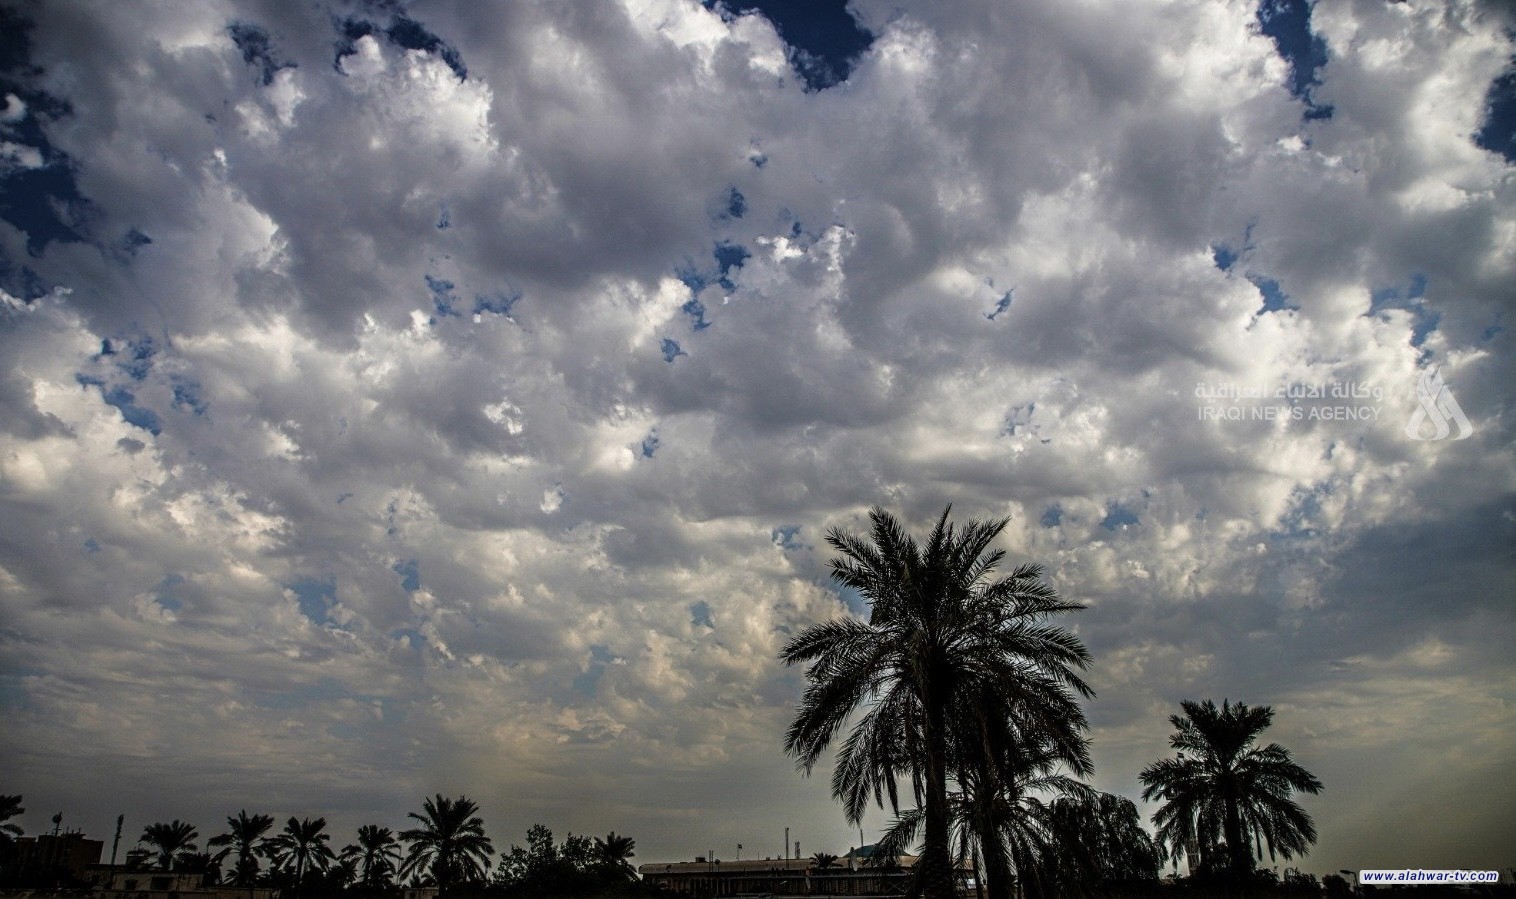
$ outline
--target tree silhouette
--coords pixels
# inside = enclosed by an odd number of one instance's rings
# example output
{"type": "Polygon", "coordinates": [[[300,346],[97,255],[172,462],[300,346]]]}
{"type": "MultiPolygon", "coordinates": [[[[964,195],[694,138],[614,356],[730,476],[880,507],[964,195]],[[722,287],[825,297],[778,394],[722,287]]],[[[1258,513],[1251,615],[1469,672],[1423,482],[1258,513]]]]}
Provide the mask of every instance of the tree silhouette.
{"type": "Polygon", "coordinates": [[[264,838],[275,822],[271,815],[248,815],[244,808],[236,817],[227,817],[227,832],[211,838],[207,842],[208,847],[220,847],[220,851],[213,856],[215,862],[220,865],[230,855],[235,855],[235,861],[229,875],[229,884],[241,887],[252,887],[259,871],[258,856],[268,854],[264,838]]]}
{"type": "Polygon", "coordinates": [[[147,825],[138,841],[147,844],[156,850],[158,867],[163,870],[171,870],[174,866],[174,861],[181,852],[195,851],[198,832],[193,825],[176,820],[168,823],[161,822],[147,825]]]}
{"type": "Polygon", "coordinates": [[[630,858],[634,857],[635,840],[629,837],[617,835],[613,830],[603,839],[595,837],[595,851],[601,867],[614,876],[633,881],[637,879],[636,868],[630,863],[630,858]]]}
{"type": "Polygon", "coordinates": [[[400,872],[402,877],[424,870],[430,874],[442,895],[454,884],[482,878],[494,849],[484,831],[482,819],[476,815],[479,807],[464,795],[454,800],[438,794],[434,798],[425,800],[422,813],[410,813],[409,817],[421,822],[421,826],[403,832],[398,836],[410,844],[406,858],[400,872]]]}
{"type": "Polygon", "coordinates": [[[838,860],[838,856],[823,852],[818,852],[812,856],[816,869],[821,870],[828,869],[834,866],[838,860]]]}
{"type": "Polygon", "coordinates": [[[360,882],[364,887],[372,889],[388,887],[401,859],[401,851],[399,843],[390,829],[376,825],[362,825],[358,831],[358,842],[343,848],[342,859],[354,861],[357,871],[361,873],[360,882]]]}
{"type": "Polygon", "coordinates": [[[1086,667],[1090,657],[1081,642],[1064,630],[1043,623],[1046,616],[1082,607],[1063,601],[1041,581],[1041,568],[1024,564],[1002,579],[990,581],[1005,553],[988,549],[1008,520],[951,525],[947,508],[923,545],[909,535],[890,514],[877,507],[871,511],[871,542],[833,528],[825,539],[842,556],[831,561],[833,579],[863,596],[872,606],[867,624],[848,617],[812,626],[789,641],[779,656],[788,664],[808,662],[807,685],[784,745],[807,774],[857,708],[868,707],[840,748],[831,786],[851,822],[858,823],[869,800],[898,810],[897,778],[908,777],[921,810],[924,841],[916,868],[917,888],[930,899],[955,899],[957,891],[950,847],[951,810],[947,785],[956,761],[965,761],[969,739],[997,740],[1013,733],[1027,721],[1063,716],[1084,729],[1084,717],[1070,694],[1093,695],[1072,669],[1086,667]]]}
{"type": "Polygon", "coordinates": [[[1255,748],[1256,739],[1273,721],[1272,707],[1224,703],[1220,709],[1208,700],[1182,702],[1183,716],[1170,716],[1175,730],[1169,745],[1179,751],[1177,757],[1156,762],[1141,771],[1145,800],[1159,799],[1164,803],[1154,816],[1160,841],[1175,849],[1198,842],[1204,861],[1216,858],[1219,844],[1225,841],[1225,861],[1235,889],[1243,889],[1253,871],[1254,846],[1266,846],[1271,858],[1305,852],[1317,837],[1311,817],[1289,797],[1295,791],[1319,794],[1323,784],[1291,759],[1289,751],[1276,744],[1255,748]]]}
{"type": "Polygon", "coordinates": [[[294,895],[299,897],[308,873],[324,871],[335,856],[329,845],[330,835],[325,832],[325,817],[298,819],[292,815],[286,823],[284,830],[269,840],[269,851],[275,865],[293,876],[294,895]]]}

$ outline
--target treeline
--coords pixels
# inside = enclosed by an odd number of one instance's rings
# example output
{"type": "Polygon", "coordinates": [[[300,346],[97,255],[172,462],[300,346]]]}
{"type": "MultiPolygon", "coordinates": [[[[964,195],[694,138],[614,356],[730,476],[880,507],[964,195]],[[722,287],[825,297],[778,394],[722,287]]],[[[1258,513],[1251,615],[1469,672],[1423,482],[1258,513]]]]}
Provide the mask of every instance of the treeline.
{"type": "MultiPolygon", "coordinates": [[[[527,830],[525,846],[512,845],[490,869],[496,851],[484,828],[477,804],[466,796],[451,798],[438,795],[423,802],[422,810],[408,815],[417,825],[398,832],[378,824],[359,826],[355,840],[336,850],[325,817],[291,817],[276,831],[274,816],[241,811],[226,819],[226,830],[203,841],[196,825],[177,820],[146,825],[135,847],[125,854],[126,871],[196,875],[199,885],[271,890],[282,899],[391,899],[407,888],[435,888],[443,895],[518,897],[632,896],[651,891],[642,886],[632,862],[636,840],[612,832],[603,837],[569,834],[561,843],[540,823],[527,830]]],[[[62,889],[94,886],[64,869],[30,863],[21,851],[22,828],[8,820],[24,812],[21,796],[0,797],[0,889],[62,889]]]]}

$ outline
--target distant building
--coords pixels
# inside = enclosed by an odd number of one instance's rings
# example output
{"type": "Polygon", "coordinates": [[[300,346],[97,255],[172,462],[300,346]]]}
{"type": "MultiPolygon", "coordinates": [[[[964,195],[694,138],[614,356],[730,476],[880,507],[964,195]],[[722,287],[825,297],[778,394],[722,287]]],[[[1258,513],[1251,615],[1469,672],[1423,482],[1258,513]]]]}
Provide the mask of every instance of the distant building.
{"type": "Polygon", "coordinates": [[[90,866],[99,864],[104,842],[85,838],[82,833],[71,832],[59,834],[41,834],[34,837],[23,836],[14,838],[17,862],[22,870],[40,873],[54,873],[78,881],[85,881],[90,866]]]}
{"type": "Polygon", "coordinates": [[[97,899],[271,899],[273,891],[265,887],[250,888],[216,884],[206,885],[203,874],[195,872],[151,870],[130,870],[122,867],[96,866],[104,869],[100,883],[93,895],[97,899]]]}
{"type": "MultiPolygon", "coordinates": [[[[873,864],[868,851],[854,850],[826,868],[819,867],[813,858],[724,861],[699,857],[694,862],[652,863],[640,865],[638,871],[644,881],[696,899],[764,895],[787,896],[844,896],[877,897],[903,896],[908,892],[917,856],[900,856],[891,864],[873,864]]],[[[967,878],[960,878],[966,889],[967,878]]]]}

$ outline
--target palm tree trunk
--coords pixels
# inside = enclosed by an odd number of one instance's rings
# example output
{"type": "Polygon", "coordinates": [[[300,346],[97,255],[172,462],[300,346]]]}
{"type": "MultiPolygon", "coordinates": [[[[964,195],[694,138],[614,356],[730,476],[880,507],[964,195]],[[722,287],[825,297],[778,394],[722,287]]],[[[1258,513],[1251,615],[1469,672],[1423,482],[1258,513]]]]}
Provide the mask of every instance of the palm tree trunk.
{"type": "Polygon", "coordinates": [[[950,811],[947,797],[946,744],[943,711],[936,703],[927,702],[927,712],[925,774],[925,812],[923,853],[917,864],[917,889],[925,899],[958,899],[950,851],[949,821],[950,811]]]}
{"type": "Polygon", "coordinates": [[[1229,864],[1235,895],[1243,896],[1247,895],[1252,867],[1251,856],[1243,834],[1234,785],[1229,780],[1224,787],[1225,813],[1224,824],[1228,846],[1229,864]]]}

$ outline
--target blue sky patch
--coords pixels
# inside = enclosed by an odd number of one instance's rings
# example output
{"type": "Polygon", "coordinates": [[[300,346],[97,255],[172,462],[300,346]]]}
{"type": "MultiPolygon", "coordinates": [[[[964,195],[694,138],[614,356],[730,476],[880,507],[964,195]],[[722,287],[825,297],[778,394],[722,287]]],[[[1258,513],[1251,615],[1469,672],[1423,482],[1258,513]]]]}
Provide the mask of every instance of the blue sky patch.
{"type": "Polygon", "coordinates": [[[136,405],[136,399],[134,393],[123,386],[117,386],[102,393],[104,401],[120,411],[124,420],[134,426],[149,431],[153,436],[158,436],[162,429],[161,420],[153,410],[136,405]]]}
{"type": "Polygon", "coordinates": [[[692,329],[697,332],[711,326],[705,318],[706,306],[697,298],[692,298],[680,307],[682,312],[693,319],[692,329]]]}
{"type": "Polygon", "coordinates": [[[1431,333],[1436,332],[1441,320],[1441,313],[1433,310],[1424,302],[1428,281],[1423,273],[1413,273],[1405,287],[1391,286],[1374,289],[1371,293],[1369,310],[1366,315],[1378,315],[1389,309],[1400,309],[1412,315],[1410,346],[1421,348],[1431,333]]]}
{"type": "Polygon", "coordinates": [[[1474,139],[1477,147],[1500,154],[1508,163],[1516,164],[1516,57],[1512,57],[1507,70],[1492,82],[1486,96],[1486,111],[1484,120],[1474,139]]]}
{"type": "Polygon", "coordinates": [[[1000,315],[1009,310],[1012,304],[1014,295],[1014,288],[1004,294],[997,302],[994,308],[990,312],[983,314],[987,320],[993,321],[1000,315]]]}
{"type": "Polygon", "coordinates": [[[719,267],[719,273],[718,282],[728,291],[734,289],[734,284],[728,276],[731,269],[742,267],[746,260],[751,258],[751,254],[744,246],[723,241],[715,246],[713,255],[719,267]]]}
{"type": "Polygon", "coordinates": [[[418,562],[413,559],[399,561],[393,566],[392,570],[401,576],[402,588],[409,593],[419,590],[421,585],[418,562]]]}
{"type": "Polygon", "coordinates": [[[280,60],[273,47],[269,33],[263,28],[249,23],[233,22],[226,29],[227,33],[241,52],[244,62],[258,72],[260,85],[269,86],[279,70],[297,67],[295,63],[280,60]]]}
{"type": "Polygon", "coordinates": [[[1044,528],[1052,528],[1060,526],[1063,514],[1063,510],[1059,504],[1055,503],[1047,507],[1040,519],[1039,524],[1044,528]]]}
{"type": "Polygon", "coordinates": [[[424,278],[436,312],[440,315],[456,317],[462,315],[454,308],[455,298],[452,293],[455,286],[451,281],[425,274],[424,278]]]}
{"type": "Polygon", "coordinates": [[[616,659],[607,646],[596,644],[590,646],[590,658],[584,671],[573,680],[573,687],[575,691],[586,698],[592,698],[597,692],[599,683],[607,666],[616,659]]]}
{"type": "Polygon", "coordinates": [[[187,410],[196,416],[204,415],[208,408],[200,393],[201,388],[198,383],[188,379],[176,376],[172,380],[173,399],[172,404],[176,410],[187,410]]]}
{"type": "Polygon", "coordinates": [[[1289,63],[1291,71],[1290,94],[1306,103],[1305,119],[1329,119],[1333,108],[1317,104],[1312,97],[1312,89],[1321,84],[1316,72],[1328,63],[1328,48],[1326,42],[1311,30],[1312,4],[1306,0],[1260,0],[1256,15],[1263,33],[1273,39],[1280,56],[1289,63]]]}
{"type": "Polygon", "coordinates": [[[27,254],[39,257],[50,242],[78,242],[84,240],[84,218],[90,204],[78,190],[73,165],[69,157],[52,145],[43,129],[43,121],[54,121],[73,114],[69,103],[30,86],[40,71],[31,60],[31,21],[12,8],[0,7],[0,102],[13,93],[26,107],[26,113],[16,121],[0,123],[0,139],[39,151],[43,165],[37,168],[13,167],[0,178],[0,218],[27,235],[27,254]]]}
{"type": "Polygon", "coordinates": [[[688,609],[691,615],[691,624],[696,627],[715,628],[710,607],[705,601],[701,600],[688,605],[688,609]]]}
{"type": "Polygon", "coordinates": [[[1139,517],[1123,507],[1118,503],[1113,501],[1108,504],[1107,513],[1100,523],[1101,527],[1111,532],[1115,532],[1129,526],[1135,526],[1141,523],[1139,517]]]}
{"type": "Polygon", "coordinates": [[[419,22],[400,13],[392,18],[390,25],[382,29],[373,22],[357,18],[336,22],[339,37],[333,66],[341,71],[341,58],[356,52],[356,42],[364,36],[384,37],[393,45],[406,50],[415,50],[430,53],[441,58],[461,81],[467,79],[467,69],[457,49],[427,29],[419,22]]]}
{"type": "Polygon", "coordinates": [[[1299,307],[1289,303],[1289,297],[1282,289],[1276,280],[1262,276],[1250,274],[1247,279],[1259,290],[1263,297],[1263,304],[1254,315],[1261,315],[1265,313],[1299,309],[1299,307]]]}
{"type": "Polygon", "coordinates": [[[665,362],[672,363],[677,357],[689,355],[681,349],[679,343],[669,338],[662,338],[660,344],[660,350],[665,362]]]}
{"type": "Polygon", "coordinates": [[[747,204],[744,196],[735,186],[730,188],[727,198],[725,212],[727,216],[736,219],[742,218],[747,210],[747,204]]]}
{"type": "Polygon", "coordinates": [[[640,457],[646,459],[652,459],[661,444],[656,427],[644,437],[639,446],[640,457]]]}
{"type": "Polygon", "coordinates": [[[331,623],[330,611],[336,602],[335,589],[335,582],[330,579],[322,580],[306,578],[286,585],[295,595],[301,613],[316,625],[325,625],[331,623]]]}
{"type": "Polygon", "coordinates": [[[522,296],[519,292],[510,292],[502,291],[492,294],[484,294],[476,295],[472,313],[476,316],[486,313],[500,315],[513,321],[512,313],[513,307],[521,300],[522,296]]]}
{"type": "Polygon", "coordinates": [[[802,529],[801,525],[781,525],[771,529],[771,541],[777,546],[786,551],[805,549],[810,547],[799,539],[799,535],[802,529]]]}
{"type": "Polygon", "coordinates": [[[861,56],[872,43],[874,36],[860,25],[848,10],[846,0],[747,0],[743,2],[724,3],[717,0],[703,0],[705,7],[714,9],[726,16],[756,12],[768,19],[786,44],[786,54],[791,66],[804,81],[808,92],[820,91],[845,81],[861,56]]]}

